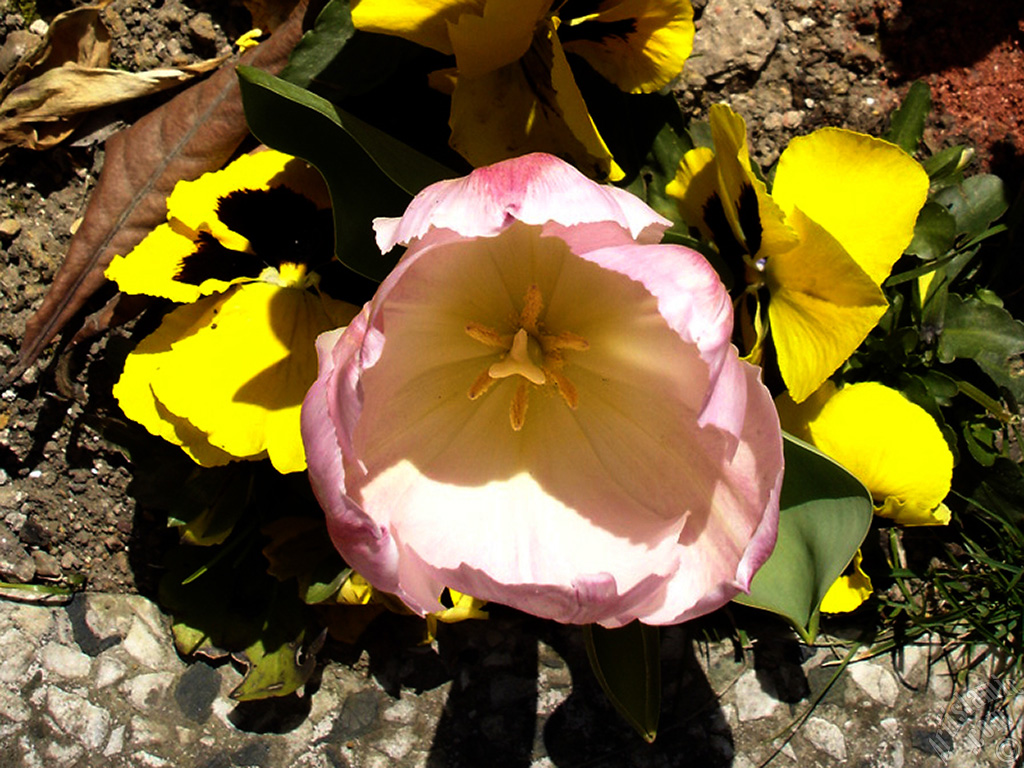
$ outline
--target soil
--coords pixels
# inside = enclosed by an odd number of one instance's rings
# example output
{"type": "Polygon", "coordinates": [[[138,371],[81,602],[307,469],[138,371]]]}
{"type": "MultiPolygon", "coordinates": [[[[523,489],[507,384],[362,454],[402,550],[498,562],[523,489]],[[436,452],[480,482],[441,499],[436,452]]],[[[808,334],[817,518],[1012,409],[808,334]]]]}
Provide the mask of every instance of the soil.
{"type": "MultiPolygon", "coordinates": [[[[1014,184],[1024,177],[1024,12],[1018,0],[990,0],[983,13],[965,14],[961,2],[929,0],[697,0],[698,26],[707,22],[701,15],[723,5],[741,5],[766,18],[779,11],[780,32],[764,63],[720,77],[684,76],[678,95],[685,113],[700,118],[712,102],[727,100],[748,120],[752,156],[763,165],[772,164],[790,138],[827,124],[877,134],[885,129],[888,115],[915,78],[931,84],[935,106],[925,139],[929,151],[965,141],[977,147],[979,168],[995,171],[1014,184]]],[[[150,456],[178,461],[138,427],[124,422],[109,390],[141,329],[121,329],[65,358],[52,349],[21,378],[0,393],[0,580],[51,583],[79,573],[90,590],[153,592],[161,552],[174,537],[163,513],[139,501],[140,469],[125,446],[145,444],[150,456]],[[70,386],[58,387],[58,369],[69,373],[70,386]]],[[[167,96],[97,113],[64,144],[45,152],[16,151],[0,167],[0,307],[0,371],[13,366],[24,327],[50,283],[102,164],[102,139],[167,96]]],[[[116,0],[113,4],[114,66],[134,70],[189,63],[224,51],[250,24],[245,8],[221,2],[116,0]]],[[[32,3],[0,0],[0,39],[32,25],[16,11],[32,3]]],[[[38,0],[38,12],[46,22],[70,3],[38,0]]]]}

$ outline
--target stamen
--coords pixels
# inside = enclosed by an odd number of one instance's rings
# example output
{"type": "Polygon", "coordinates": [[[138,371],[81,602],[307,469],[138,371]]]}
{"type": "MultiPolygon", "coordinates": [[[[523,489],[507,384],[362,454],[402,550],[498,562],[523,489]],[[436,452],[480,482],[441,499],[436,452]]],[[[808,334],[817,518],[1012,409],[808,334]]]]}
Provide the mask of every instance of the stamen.
{"type": "Polygon", "coordinates": [[[520,325],[532,334],[537,334],[537,323],[541,312],[543,308],[543,301],[539,287],[535,284],[531,284],[527,290],[524,299],[524,306],[520,318],[520,325]]]}
{"type": "Polygon", "coordinates": [[[553,371],[550,374],[556,385],[558,392],[567,406],[574,410],[578,407],[579,399],[578,390],[570,380],[560,373],[553,371]]]}
{"type": "Polygon", "coordinates": [[[490,376],[496,379],[516,375],[520,375],[534,384],[541,385],[547,381],[543,370],[530,359],[528,346],[530,337],[525,328],[520,328],[512,339],[512,346],[508,353],[502,360],[491,365],[488,371],[490,376]]]}
{"type": "Polygon", "coordinates": [[[526,381],[520,381],[511,402],[510,409],[510,419],[511,425],[514,431],[519,431],[523,428],[525,421],[525,416],[528,406],[528,391],[526,381]]]}
{"type": "Polygon", "coordinates": [[[486,345],[504,350],[508,349],[511,341],[510,335],[502,335],[496,330],[490,327],[477,322],[470,322],[465,327],[465,332],[473,339],[486,345]]]}
{"type": "Polygon", "coordinates": [[[494,384],[497,380],[490,375],[489,371],[486,368],[476,379],[468,391],[468,396],[471,401],[477,399],[487,392],[494,384]]]}
{"type": "Polygon", "coordinates": [[[589,343],[582,336],[569,332],[563,332],[555,335],[542,335],[540,340],[542,346],[546,352],[549,351],[566,349],[580,351],[584,351],[589,349],[589,343]]]}

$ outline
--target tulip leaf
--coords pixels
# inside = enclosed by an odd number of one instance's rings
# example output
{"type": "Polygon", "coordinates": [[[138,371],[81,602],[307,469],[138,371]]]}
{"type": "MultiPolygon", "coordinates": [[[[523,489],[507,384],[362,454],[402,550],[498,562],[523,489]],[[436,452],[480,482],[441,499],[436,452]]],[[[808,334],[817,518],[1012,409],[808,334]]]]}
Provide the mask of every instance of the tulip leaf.
{"type": "Polygon", "coordinates": [[[912,155],[916,152],[923,136],[925,121],[932,107],[930,88],[925,82],[919,80],[912,84],[902,105],[893,114],[889,129],[883,138],[899,146],[905,151],[912,155]]]}
{"type": "Polygon", "coordinates": [[[334,106],[331,102],[304,89],[255,69],[239,67],[238,72],[247,121],[253,133],[268,146],[303,159],[315,167],[325,179],[331,194],[335,227],[335,247],[337,258],[352,270],[377,281],[382,280],[394,266],[396,256],[380,254],[374,243],[372,220],[377,216],[400,216],[412,196],[429,184],[456,175],[452,171],[408,146],[334,106]]]}
{"type": "Polygon", "coordinates": [[[660,635],[657,628],[635,621],[623,627],[611,630],[594,624],[584,626],[584,639],[591,666],[602,688],[620,715],[649,743],[655,741],[661,704],[660,635]]]}
{"type": "Polygon", "coordinates": [[[905,252],[930,260],[938,259],[946,254],[953,246],[956,234],[956,220],[947,209],[935,202],[927,202],[920,212],[915,227],[913,238],[905,252]]]}
{"type": "Polygon", "coordinates": [[[873,516],[873,502],[864,485],[840,465],[809,445],[789,435],[784,435],[785,473],[781,495],[778,539],[773,553],[754,577],[749,594],[742,594],[734,598],[736,602],[776,613],[789,620],[807,642],[813,641],[817,631],[820,603],[828,589],[847,567],[868,532],[873,516]]]}

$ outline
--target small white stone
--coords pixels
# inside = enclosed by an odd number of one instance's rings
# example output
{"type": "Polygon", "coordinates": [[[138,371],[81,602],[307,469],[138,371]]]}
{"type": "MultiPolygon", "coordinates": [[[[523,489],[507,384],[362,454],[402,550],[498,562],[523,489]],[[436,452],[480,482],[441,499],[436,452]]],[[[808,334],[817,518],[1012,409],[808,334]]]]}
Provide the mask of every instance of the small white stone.
{"type": "Polygon", "coordinates": [[[166,650],[154,635],[144,621],[137,617],[132,622],[130,629],[124,640],[123,645],[126,652],[142,665],[154,669],[161,669],[166,655],[166,650]]]}
{"type": "Polygon", "coordinates": [[[879,724],[888,736],[897,736],[899,729],[899,721],[895,718],[889,717],[881,720],[879,724]]]}
{"type": "Polygon", "coordinates": [[[29,31],[41,37],[45,36],[49,30],[49,25],[42,19],[36,19],[29,25],[29,31]]]}
{"type": "Polygon", "coordinates": [[[102,688],[111,685],[121,680],[125,675],[126,671],[125,666],[115,659],[104,654],[99,658],[95,678],[95,687],[102,688]]]}
{"type": "Polygon", "coordinates": [[[382,712],[382,719],[392,722],[409,723],[415,715],[416,709],[413,699],[408,697],[400,699],[382,712]]]}
{"type": "Polygon", "coordinates": [[[806,739],[817,748],[825,752],[837,760],[845,760],[847,755],[845,740],[841,728],[819,717],[810,717],[801,728],[801,732],[806,739]]]}
{"type": "Polygon", "coordinates": [[[28,477],[32,479],[39,479],[42,475],[42,471],[37,469],[30,471],[28,477]]]}
{"type": "Polygon", "coordinates": [[[378,744],[379,749],[397,762],[411,752],[416,743],[417,737],[415,733],[412,729],[400,729],[395,731],[384,741],[378,744]]]}
{"type": "Polygon", "coordinates": [[[92,660],[89,656],[76,649],[55,643],[48,643],[39,652],[43,667],[49,674],[64,678],[80,678],[88,676],[91,670],[92,660]]]}
{"type": "Polygon", "coordinates": [[[28,720],[31,716],[31,712],[29,708],[18,693],[8,690],[5,688],[0,688],[0,717],[6,718],[17,723],[22,723],[28,720]]]}
{"type": "Polygon", "coordinates": [[[120,753],[123,749],[124,745],[125,729],[125,725],[118,725],[112,730],[106,746],[103,751],[103,755],[108,757],[120,753]]]}
{"type": "Polygon", "coordinates": [[[98,750],[105,742],[110,726],[110,715],[104,710],[92,704],[79,695],[66,692],[56,687],[48,687],[46,700],[47,710],[60,730],[66,734],[77,738],[83,745],[92,750],[98,750]]]}
{"type": "Polygon", "coordinates": [[[147,768],[165,768],[171,764],[166,760],[150,753],[139,751],[134,754],[134,758],[138,764],[147,768]]]}
{"type": "Polygon", "coordinates": [[[896,703],[899,692],[899,686],[894,676],[886,669],[878,664],[866,662],[850,665],[848,672],[858,687],[873,700],[888,707],[893,707],[896,703]]]}
{"type": "Polygon", "coordinates": [[[771,716],[780,703],[772,695],[774,691],[766,691],[763,687],[754,670],[748,670],[737,681],[732,691],[740,722],[746,722],[771,716]]]}
{"type": "Polygon", "coordinates": [[[174,682],[174,674],[170,672],[154,672],[135,677],[124,682],[121,686],[121,690],[135,708],[141,711],[147,711],[159,705],[164,697],[164,694],[174,682]]]}
{"type": "Polygon", "coordinates": [[[166,743],[170,734],[166,726],[139,716],[134,716],[131,720],[131,731],[130,740],[133,746],[145,746],[166,743]]]}
{"type": "Polygon", "coordinates": [[[44,753],[50,766],[60,766],[71,765],[82,755],[83,751],[82,747],[76,744],[70,744],[64,745],[54,742],[50,742],[46,747],[44,753]]]}

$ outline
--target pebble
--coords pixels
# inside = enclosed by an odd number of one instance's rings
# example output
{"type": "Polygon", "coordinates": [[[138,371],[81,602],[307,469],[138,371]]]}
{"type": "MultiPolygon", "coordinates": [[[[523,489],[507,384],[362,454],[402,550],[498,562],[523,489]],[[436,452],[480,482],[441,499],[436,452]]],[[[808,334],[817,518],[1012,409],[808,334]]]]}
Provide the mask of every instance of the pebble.
{"type": "Polygon", "coordinates": [[[800,729],[803,736],[816,747],[825,752],[836,760],[845,761],[847,756],[846,742],[841,729],[836,725],[820,717],[809,717],[800,729]]]}
{"type": "Polygon", "coordinates": [[[874,701],[883,704],[887,707],[893,707],[896,703],[899,691],[899,687],[895,676],[885,668],[876,665],[858,664],[852,664],[848,669],[850,676],[860,689],[874,701]]]}
{"type": "Polygon", "coordinates": [[[33,559],[21,544],[19,538],[6,523],[0,522],[0,579],[22,583],[30,583],[36,575],[36,567],[33,559]]]}

